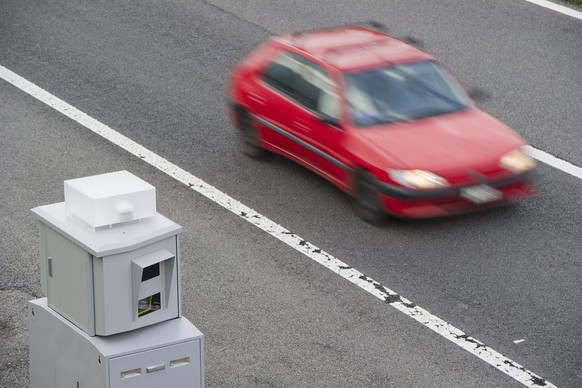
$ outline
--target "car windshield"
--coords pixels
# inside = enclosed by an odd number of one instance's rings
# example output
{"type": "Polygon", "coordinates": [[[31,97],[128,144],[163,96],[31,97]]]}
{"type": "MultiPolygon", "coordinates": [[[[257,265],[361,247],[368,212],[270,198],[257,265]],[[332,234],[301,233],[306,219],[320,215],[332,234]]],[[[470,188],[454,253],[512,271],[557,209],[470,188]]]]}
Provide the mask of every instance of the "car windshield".
{"type": "Polygon", "coordinates": [[[403,122],[460,111],[471,105],[471,101],[453,78],[436,63],[432,61],[421,61],[347,74],[345,78],[346,84],[346,96],[349,104],[351,117],[356,126],[361,127],[397,122],[403,122]]]}

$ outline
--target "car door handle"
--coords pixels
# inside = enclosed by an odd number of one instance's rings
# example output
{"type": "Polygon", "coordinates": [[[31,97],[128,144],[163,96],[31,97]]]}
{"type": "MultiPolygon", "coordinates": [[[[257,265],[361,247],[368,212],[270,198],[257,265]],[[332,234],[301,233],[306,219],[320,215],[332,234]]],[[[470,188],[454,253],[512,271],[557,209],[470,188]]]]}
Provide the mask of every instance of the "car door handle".
{"type": "Polygon", "coordinates": [[[293,126],[298,129],[307,132],[311,132],[311,128],[308,126],[302,123],[297,121],[293,121],[293,126]]]}
{"type": "Polygon", "coordinates": [[[248,94],[249,99],[261,105],[265,105],[266,100],[262,97],[254,93],[250,92],[248,94]]]}

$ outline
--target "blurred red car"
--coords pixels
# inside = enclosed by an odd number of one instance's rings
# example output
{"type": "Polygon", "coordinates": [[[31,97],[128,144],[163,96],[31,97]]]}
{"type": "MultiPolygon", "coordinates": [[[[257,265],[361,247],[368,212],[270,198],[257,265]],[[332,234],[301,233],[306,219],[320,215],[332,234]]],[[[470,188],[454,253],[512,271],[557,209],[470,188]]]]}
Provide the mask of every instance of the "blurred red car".
{"type": "Polygon", "coordinates": [[[234,70],[229,87],[229,112],[234,125],[240,129],[243,151],[253,158],[261,158],[271,151],[290,158],[324,177],[354,198],[358,214],[367,222],[379,222],[386,213],[406,218],[421,218],[459,213],[519,200],[530,196],[533,192],[528,178],[536,162],[522,150],[526,142],[511,129],[477,107],[457,81],[429,54],[373,28],[354,25],[287,35],[273,38],[246,57],[234,70]]]}

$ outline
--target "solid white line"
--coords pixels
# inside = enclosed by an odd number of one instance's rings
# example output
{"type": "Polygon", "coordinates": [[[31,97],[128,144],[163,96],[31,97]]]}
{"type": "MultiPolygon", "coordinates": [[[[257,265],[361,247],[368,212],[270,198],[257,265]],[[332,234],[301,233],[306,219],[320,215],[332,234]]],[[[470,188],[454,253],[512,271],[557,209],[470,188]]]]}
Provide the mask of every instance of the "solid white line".
{"type": "Polygon", "coordinates": [[[534,4],[550,9],[575,18],[582,20],[582,12],[577,11],[568,7],[557,4],[556,3],[544,0],[525,0],[534,4]]]}
{"type": "Polygon", "coordinates": [[[554,385],[463,332],[370,278],[284,228],[212,186],[130,139],[105,125],[0,65],[0,77],[63,114],[179,181],[283,242],[378,298],[476,356],[526,386],[531,387],[555,387],[554,385]]]}
{"type": "Polygon", "coordinates": [[[576,177],[582,180],[582,168],[565,161],[543,151],[530,146],[526,146],[525,149],[526,153],[536,159],[553,167],[563,171],[576,177]]]}

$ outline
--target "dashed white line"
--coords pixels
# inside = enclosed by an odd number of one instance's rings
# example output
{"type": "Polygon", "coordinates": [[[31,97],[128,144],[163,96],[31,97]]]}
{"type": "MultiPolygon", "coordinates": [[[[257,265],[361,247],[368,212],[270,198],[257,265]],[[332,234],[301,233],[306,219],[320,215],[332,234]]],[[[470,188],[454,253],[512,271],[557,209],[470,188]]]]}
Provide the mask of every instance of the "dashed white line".
{"type": "Polygon", "coordinates": [[[525,0],[534,4],[553,10],[572,17],[582,20],[582,12],[577,11],[571,8],[557,4],[556,3],[544,0],[525,0]]]}
{"type": "Polygon", "coordinates": [[[4,67],[0,65],[0,77],[63,114],[141,159],[237,215],[354,284],[383,301],[491,365],[527,387],[556,387],[553,384],[532,372],[479,341],[408,300],[305,240],[238,201],[151,151],[70,105],[4,67]]]}

